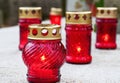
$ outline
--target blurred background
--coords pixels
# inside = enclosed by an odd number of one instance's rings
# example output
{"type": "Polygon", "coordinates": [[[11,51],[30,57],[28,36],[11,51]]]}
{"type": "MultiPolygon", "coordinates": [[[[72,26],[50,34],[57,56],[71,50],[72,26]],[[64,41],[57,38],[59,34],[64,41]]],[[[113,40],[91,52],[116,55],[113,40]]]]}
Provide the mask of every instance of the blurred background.
{"type": "Polygon", "coordinates": [[[0,24],[1,28],[3,26],[8,26],[17,25],[18,21],[18,8],[21,7],[28,7],[26,6],[31,7],[42,7],[42,12],[43,20],[48,18],[50,9],[52,7],[59,7],[63,9],[65,9],[65,0],[0,0],[0,24]]]}
{"type": "Polygon", "coordinates": [[[52,7],[58,7],[63,9],[63,16],[65,16],[65,11],[80,11],[91,10],[93,12],[93,16],[95,16],[96,11],[96,7],[111,6],[119,7],[120,9],[120,1],[118,0],[113,0],[115,1],[111,0],[0,0],[0,27],[8,26],[17,25],[18,23],[18,8],[21,7],[28,7],[26,6],[31,7],[29,6],[36,7],[42,7],[42,14],[43,18],[41,19],[46,20],[44,19],[49,19],[49,14],[51,6],[52,7]]]}

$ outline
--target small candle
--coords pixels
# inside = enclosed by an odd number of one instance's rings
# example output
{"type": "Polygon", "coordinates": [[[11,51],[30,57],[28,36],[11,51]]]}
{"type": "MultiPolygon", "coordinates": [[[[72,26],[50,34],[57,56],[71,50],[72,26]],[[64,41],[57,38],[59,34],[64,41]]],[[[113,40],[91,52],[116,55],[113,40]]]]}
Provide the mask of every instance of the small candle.
{"type": "Polygon", "coordinates": [[[50,15],[50,20],[51,24],[56,24],[60,25],[61,23],[62,11],[62,9],[60,8],[51,8],[50,15]]]}
{"type": "Polygon", "coordinates": [[[97,9],[96,22],[97,26],[97,30],[96,45],[95,43],[96,48],[105,49],[115,49],[117,47],[116,42],[116,35],[117,21],[117,8],[115,7],[98,7],[97,9]]]}
{"type": "Polygon", "coordinates": [[[29,41],[25,46],[23,50],[22,57],[24,62],[28,68],[28,72],[27,77],[29,83],[55,83],[59,81],[60,79],[60,68],[62,65],[64,61],[65,55],[65,49],[62,43],[61,42],[61,36],[59,32],[60,28],[60,26],[59,25],[43,24],[34,24],[29,26],[30,30],[29,35],[28,37],[29,41]]]}
{"type": "Polygon", "coordinates": [[[91,22],[91,12],[66,12],[66,29],[65,27],[66,31],[66,61],[70,63],[79,63],[77,64],[84,63],[82,64],[86,63],[90,63],[92,59],[91,52],[91,33],[92,29],[91,22]]]}
{"type": "Polygon", "coordinates": [[[32,24],[36,23],[34,24],[40,24],[41,22],[41,7],[20,7],[19,10],[19,23],[20,37],[19,48],[21,51],[24,47],[24,46],[28,41],[27,37],[28,35],[28,30],[29,32],[28,27],[31,23],[32,24]]]}

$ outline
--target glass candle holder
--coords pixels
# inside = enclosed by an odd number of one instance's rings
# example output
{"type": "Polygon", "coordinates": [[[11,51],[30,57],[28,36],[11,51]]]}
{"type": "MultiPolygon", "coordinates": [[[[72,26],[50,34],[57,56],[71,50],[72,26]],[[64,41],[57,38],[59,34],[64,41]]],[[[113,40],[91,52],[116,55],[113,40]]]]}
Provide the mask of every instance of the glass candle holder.
{"type": "Polygon", "coordinates": [[[20,37],[19,46],[19,50],[21,50],[25,47],[24,46],[28,41],[27,37],[28,35],[28,26],[31,24],[40,24],[41,22],[41,7],[20,7],[19,10],[19,23],[20,37]]]}
{"type": "Polygon", "coordinates": [[[62,11],[62,9],[60,8],[51,8],[50,16],[50,20],[51,24],[56,24],[60,25],[61,23],[62,11]]]}
{"type": "Polygon", "coordinates": [[[115,49],[117,47],[116,42],[116,35],[117,21],[117,8],[113,7],[107,7],[109,8],[102,7],[98,7],[97,10],[96,20],[97,30],[96,45],[95,43],[96,48],[105,49],[115,49]]]}
{"type": "Polygon", "coordinates": [[[65,50],[63,44],[61,42],[61,36],[59,32],[60,28],[60,26],[58,25],[43,24],[39,25],[34,24],[29,26],[30,30],[29,36],[28,37],[29,41],[25,46],[23,50],[22,57],[24,62],[28,68],[27,78],[29,82],[30,83],[55,83],[60,80],[60,76],[61,76],[59,72],[60,72],[60,68],[62,65],[64,61],[65,55],[65,50]]]}
{"type": "Polygon", "coordinates": [[[87,11],[89,12],[66,12],[66,29],[65,27],[66,31],[66,61],[70,63],[84,64],[89,63],[90,63],[92,59],[91,52],[91,33],[92,29],[91,20],[91,12],[87,11]]]}

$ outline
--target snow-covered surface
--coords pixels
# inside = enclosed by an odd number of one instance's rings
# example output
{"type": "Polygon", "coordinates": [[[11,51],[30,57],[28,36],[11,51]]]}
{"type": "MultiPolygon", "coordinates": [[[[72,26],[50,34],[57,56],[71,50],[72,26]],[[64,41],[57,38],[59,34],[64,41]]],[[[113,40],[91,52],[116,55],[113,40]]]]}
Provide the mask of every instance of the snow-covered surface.
{"type": "MultiPolygon", "coordinates": [[[[100,50],[95,48],[95,41],[96,35],[93,31],[92,36],[92,47],[91,51],[92,51],[91,55],[93,56],[93,60],[91,64],[81,65],[70,64],[66,63],[62,66],[61,71],[61,82],[59,83],[120,83],[120,34],[117,34],[117,42],[118,48],[115,50],[100,50]]],[[[26,79],[26,75],[27,69],[22,60],[21,55],[21,51],[18,50],[19,36],[19,27],[17,26],[12,26],[14,27],[4,28],[0,29],[0,83],[28,83],[26,79]]],[[[65,24],[65,19],[62,19],[62,41],[64,44],[65,46],[65,30],[64,32],[65,24]]],[[[49,21],[45,21],[42,23],[49,23],[49,21]]]]}

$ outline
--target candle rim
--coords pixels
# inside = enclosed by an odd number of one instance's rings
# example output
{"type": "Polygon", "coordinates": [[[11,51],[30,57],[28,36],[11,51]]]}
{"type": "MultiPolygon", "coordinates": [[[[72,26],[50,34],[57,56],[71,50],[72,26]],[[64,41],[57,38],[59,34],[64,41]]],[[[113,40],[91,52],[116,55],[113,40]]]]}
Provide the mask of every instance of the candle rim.
{"type": "Polygon", "coordinates": [[[117,10],[119,8],[115,7],[97,7],[98,10],[117,10]]]}
{"type": "Polygon", "coordinates": [[[36,9],[34,10],[38,9],[42,9],[42,7],[19,7],[20,10],[31,10],[36,9]]]}
{"type": "Polygon", "coordinates": [[[93,12],[89,11],[67,11],[66,14],[91,14],[93,12]]]}

